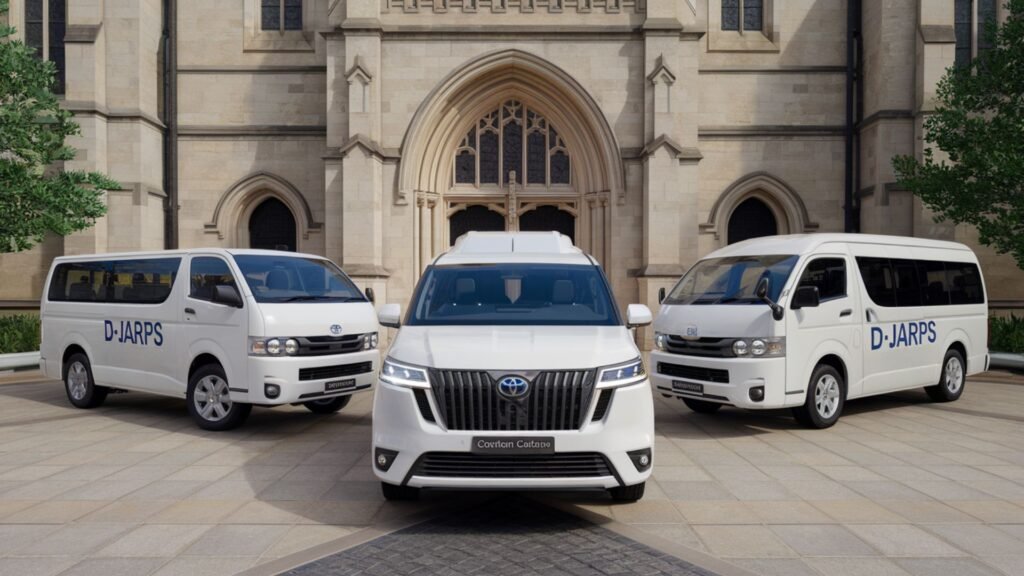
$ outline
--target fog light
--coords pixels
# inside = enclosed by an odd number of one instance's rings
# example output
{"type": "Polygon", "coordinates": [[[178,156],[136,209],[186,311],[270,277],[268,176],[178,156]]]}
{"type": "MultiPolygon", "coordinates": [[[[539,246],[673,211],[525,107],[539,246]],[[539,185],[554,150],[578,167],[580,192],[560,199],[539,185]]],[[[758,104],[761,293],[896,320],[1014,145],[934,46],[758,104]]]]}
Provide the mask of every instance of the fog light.
{"type": "Polygon", "coordinates": [[[376,448],[374,461],[377,468],[383,472],[387,472],[389,470],[397,456],[398,452],[381,448],[376,448]]]}
{"type": "Polygon", "coordinates": [[[764,386],[757,386],[749,389],[748,394],[750,400],[755,402],[759,402],[764,400],[764,386]]]}
{"type": "Polygon", "coordinates": [[[645,449],[628,452],[627,454],[639,472],[643,472],[649,469],[652,463],[652,456],[650,447],[645,449]]]}
{"type": "Polygon", "coordinates": [[[265,384],[265,396],[270,399],[275,399],[280,396],[280,387],[275,384],[265,384]]]}

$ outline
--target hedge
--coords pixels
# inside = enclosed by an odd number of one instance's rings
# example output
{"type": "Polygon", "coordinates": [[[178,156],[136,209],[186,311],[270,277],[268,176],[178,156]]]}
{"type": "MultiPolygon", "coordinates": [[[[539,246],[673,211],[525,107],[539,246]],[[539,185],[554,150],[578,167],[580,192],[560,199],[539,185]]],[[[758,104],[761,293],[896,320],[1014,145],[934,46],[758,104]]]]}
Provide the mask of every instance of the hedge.
{"type": "Polygon", "coordinates": [[[40,324],[38,315],[19,314],[4,317],[0,317],[0,354],[38,351],[40,344],[40,324]]]}
{"type": "Polygon", "coordinates": [[[989,321],[990,330],[989,335],[989,349],[994,352],[1024,353],[1024,317],[1011,316],[1005,317],[991,317],[989,321]]]}

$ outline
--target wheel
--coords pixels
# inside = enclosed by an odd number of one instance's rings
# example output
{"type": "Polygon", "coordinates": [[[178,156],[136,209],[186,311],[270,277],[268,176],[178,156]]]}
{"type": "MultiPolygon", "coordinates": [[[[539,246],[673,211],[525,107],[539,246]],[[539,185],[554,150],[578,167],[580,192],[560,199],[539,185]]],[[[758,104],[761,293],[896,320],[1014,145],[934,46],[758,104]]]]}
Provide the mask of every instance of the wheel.
{"type": "Polygon", "coordinates": [[[310,401],[303,404],[307,409],[316,414],[330,414],[338,412],[345,407],[349,402],[352,396],[342,396],[340,397],[330,398],[310,401]]]}
{"type": "Polygon", "coordinates": [[[101,406],[106,399],[109,389],[105,387],[96,385],[93,379],[90,362],[85,354],[75,353],[65,362],[63,377],[66,393],[71,404],[78,408],[86,409],[101,406]]]}
{"type": "Polygon", "coordinates": [[[722,406],[721,404],[712,402],[687,398],[683,398],[683,401],[689,409],[695,412],[703,414],[715,414],[722,406]]]}
{"type": "Polygon", "coordinates": [[[398,485],[382,482],[381,486],[383,494],[386,500],[391,501],[414,501],[419,499],[420,493],[420,488],[398,485]]]}
{"type": "Polygon", "coordinates": [[[646,483],[642,482],[638,484],[626,486],[621,486],[609,489],[610,497],[617,502],[634,502],[639,500],[644,496],[646,483]]]}
{"type": "Polygon", "coordinates": [[[793,415],[802,424],[810,428],[821,429],[830,427],[838,421],[845,403],[845,393],[846,387],[841,374],[832,366],[821,364],[815,368],[809,383],[805,405],[793,409],[793,415]]]}
{"type": "Polygon", "coordinates": [[[252,408],[251,404],[232,402],[227,379],[222,367],[217,364],[207,364],[197,369],[190,379],[187,397],[188,411],[200,428],[207,430],[220,431],[232,429],[241,424],[248,416],[252,408]]]}
{"type": "Polygon", "coordinates": [[[957,400],[963,393],[965,381],[964,359],[958,350],[950,349],[946,354],[944,358],[940,382],[935,385],[924,388],[931,399],[937,402],[948,402],[957,400]]]}

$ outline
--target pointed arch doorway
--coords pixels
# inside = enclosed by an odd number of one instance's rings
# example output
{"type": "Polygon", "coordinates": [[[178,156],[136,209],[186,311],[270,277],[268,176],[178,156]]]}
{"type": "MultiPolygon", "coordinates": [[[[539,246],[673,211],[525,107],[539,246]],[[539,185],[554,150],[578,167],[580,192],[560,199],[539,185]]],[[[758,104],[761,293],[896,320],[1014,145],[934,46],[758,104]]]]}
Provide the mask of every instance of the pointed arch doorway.
{"type": "Polygon", "coordinates": [[[294,216],[289,208],[282,201],[275,197],[269,197],[254,208],[249,218],[249,242],[251,248],[273,250],[296,251],[297,247],[296,222],[294,216]]]}

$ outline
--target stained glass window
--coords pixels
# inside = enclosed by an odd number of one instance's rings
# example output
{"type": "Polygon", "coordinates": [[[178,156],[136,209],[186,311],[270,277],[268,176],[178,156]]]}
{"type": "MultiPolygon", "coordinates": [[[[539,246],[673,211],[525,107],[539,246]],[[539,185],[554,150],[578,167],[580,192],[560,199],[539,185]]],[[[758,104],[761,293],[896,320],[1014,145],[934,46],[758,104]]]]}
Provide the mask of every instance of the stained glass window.
{"type": "Polygon", "coordinates": [[[749,31],[759,31],[763,29],[763,0],[743,0],[743,29],[749,31]]]}
{"type": "Polygon", "coordinates": [[[63,94],[65,90],[65,56],[64,39],[66,32],[66,0],[25,0],[25,44],[35,50],[37,57],[52,61],[56,67],[56,71],[53,91],[58,94],[63,94]]]}
{"type": "Polygon", "coordinates": [[[302,0],[261,0],[260,26],[262,30],[276,31],[293,30],[303,30],[302,0]]]}
{"type": "Polygon", "coordinates": [[[739,31],[740,11],[740,0],[721,0],[722,15],[721,16],[721,26],[722,30],[735,31],[739,31]]]}
{"type": "Polygon", "coordinates": [[[979,55],[992,48],[992,43],[988,33],[988,29],[990,25],[996,22],[997,14],[996,0],[978,0],[977,11],[978,22],[977,29],[977,46],[979,55]]]}
{"type": "Polygon", "coordinates": [[[542,185],[546,183],[546,159],[547,153],[546,148],[545,135],[539,131],[535,131],[530,133],[527,139],[527,174],[526,185],[535,184],[540,184],[542,185]]]}
{"type": "Polygon", "coordinates": [[[284,0],[284,30],[302,30],[303,26],[302,19],[302,0],[284,0]]]}
{"type": "Polygon", "coordinates": [[[480,184],[498,184],[498,155],[499,151],[498,140],[498,134],[488,131],[480,134],[480,184]]]}
{"type": "Polygon", "coordinates": [[[970,63],[972,56],[972,27],[973,13],[972,0],[955,0],[954,7],[955,54],[955,65],[958,67],[966,67],[970,63]]]}

